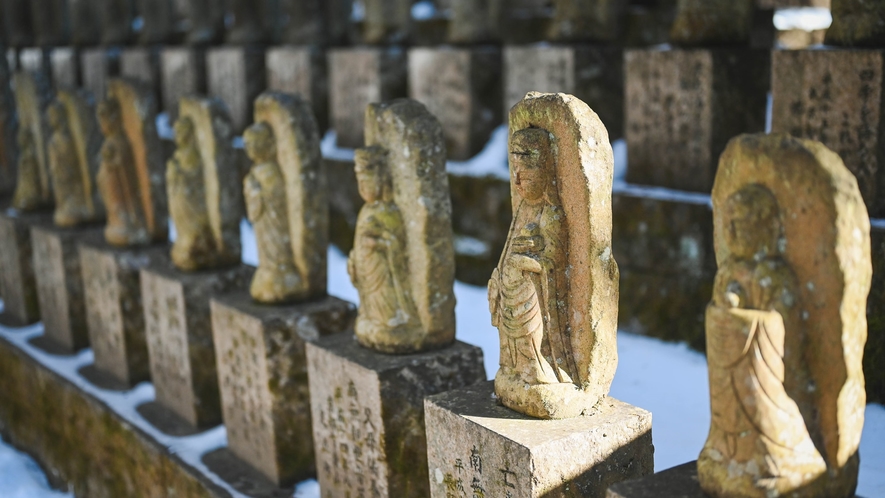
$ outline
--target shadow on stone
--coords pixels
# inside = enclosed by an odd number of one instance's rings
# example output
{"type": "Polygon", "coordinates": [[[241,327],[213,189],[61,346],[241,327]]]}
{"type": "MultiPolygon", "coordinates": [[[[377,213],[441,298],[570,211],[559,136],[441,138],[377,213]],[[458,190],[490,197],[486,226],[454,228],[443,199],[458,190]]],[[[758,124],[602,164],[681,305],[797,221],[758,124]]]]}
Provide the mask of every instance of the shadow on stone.
{"type": "Polygon", "coordinates": [[[57,356],[71,356],[75,354],[69,348],[46,335],[42,335],[32,338],[27,342],[33,346],[49,354],[57,356]]]}
{"type": "Polygon", "coordinates": [[[3,327],[18,328],[25,327],[32,324],[36,323],[40,320],[38,318],[31,322],[24,322],[18,318],[7,312],[3,312],[5,313],[0,313],[0,325],[5,326],[3,327]]]}
{"type": "Polygon", "coordinates": [[[136,411],[140,414],[153,426],[165,434],[176,437],[185,437],[200,433],[209,428],[209,427],[204,428],[196,427],[164,406],[156,402],[148,402],[137,406],[136,411]]]}
{"type": "Polygon", "coordinates": [[[278,487],[262,474],[247,463],[235,456],[226,446],[205,454],[202,458],[202,462],[213,472],[239,492],[253,498],[288,498],[293,496],[294,486],[284,488],[278,487]]]}
{"type": "Polygon", "coordinates": [[[81,376],[94,385],[102,389],[116,391],[125,391],[130,390],[130,386],[111,375],[97,369],[93,363],[80,368],[78,372],[81,376]]]}

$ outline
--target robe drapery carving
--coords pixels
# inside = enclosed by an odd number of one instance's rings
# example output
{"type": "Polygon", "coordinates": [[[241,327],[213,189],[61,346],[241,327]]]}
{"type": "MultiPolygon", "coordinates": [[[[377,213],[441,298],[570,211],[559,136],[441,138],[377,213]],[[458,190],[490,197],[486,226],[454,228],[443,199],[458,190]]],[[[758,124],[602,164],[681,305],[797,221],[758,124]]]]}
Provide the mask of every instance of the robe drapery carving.
{"type": "Polygon", "coordinates": [[[49,169],[48,146],[50,130],[46,117],[46,111],[51,101],[51,91],[47,81],[38,73],[19,71],[13,75],[12,82],[18,119],[18,130],[17,141],[19,152],[17,182],[11,206],[21,211],[33,211],[51,207],[53,203],[52,186],[49,169]]]}

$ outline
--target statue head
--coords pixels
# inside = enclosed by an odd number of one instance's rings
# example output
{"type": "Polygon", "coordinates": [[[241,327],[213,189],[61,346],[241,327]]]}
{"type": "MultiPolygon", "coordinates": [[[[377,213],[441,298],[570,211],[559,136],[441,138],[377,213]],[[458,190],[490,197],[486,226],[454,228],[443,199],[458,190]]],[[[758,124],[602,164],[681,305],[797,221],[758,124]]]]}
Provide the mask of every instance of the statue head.
{"type": "Polygon", "coordinates": [[[734,256],[740,259],[762,258],[773,256],[781,252],[780,242],[783,230],[777,201],[771,192],[762,185],[752,183],[731,195],[726,201],[724,206],[725,234],[725,242],[734,256]]]}
{"type": "Polygon", "coordinates": [[[183,116],[176,120],[174,126],[175,140],[176,144],[179,148],[186,147],[194,141],[195,135],[195,128],[191,118],[183,116]]]}
{"type": "Polygon", "coordinates": [[[359,193],[365,202],[374,202],[380,200],[390,200],[392,196],[392,181],[388,165],[388,150],[378,146],[372,146],[355,149],[355,171],[358,182],[359,193]]]}
{"type": "Polygon", "coordinates": [[[510,164],[516,188],[521,197],[530,204],[535,204],[544,200],[552,184],[553,165],[549,132],[538,128],[527,128],[513,133],[510,140],[510,164]]]}
{"type": "Polygon", "coordinates": [[[55,101],[48,107],[47,112],[48,119],[50,126],[53,130],[59,130],[65,128],[67,117],[64,105],[57,101],[55,101]]]}
{"type": "Polygon", "coordinates": [[[120,107],[116,99],[107,99],[99,102],[97,109],[97,116],[102,133],[107,136],[122,129],[122,123],[120,107]]]}
{"type": "Polygon", "coordinates": [[[275,160],[276,154],[275,137],[272,129],[266,122],[260,122],[254,124],[245,130],[243,137],[245,150],[249,158],[255,163],[269,162],[275,160]]]}

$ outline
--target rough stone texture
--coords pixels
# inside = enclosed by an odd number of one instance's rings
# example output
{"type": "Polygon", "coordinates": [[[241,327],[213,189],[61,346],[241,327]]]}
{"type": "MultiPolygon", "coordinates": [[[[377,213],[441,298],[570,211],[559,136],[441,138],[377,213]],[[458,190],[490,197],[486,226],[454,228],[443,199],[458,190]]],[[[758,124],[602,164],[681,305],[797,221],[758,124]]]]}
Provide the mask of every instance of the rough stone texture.
{"type": "Polygon", "coordinates": [[[550,0],[507,0],[502,3],[500,35],[503,41],[509,44],[527,44],[546,40],[549,34],[551,20],[550,15],[550,0]]]}
{"type": "Polygon", "coordinates": [[[873,2],[862,0],[832,0],[832,9],[833,22],[826,34],[826,45],[852,46],[885,47],[885,5],[881,2],[873,2]]]}
{"type": "Polygon", "coordinates": [[[275,41],[275,26],[277,18],[273,9],[277,4],[271,0],[231,0],[225,3],[226,12],[225,16],[232,15],[233,21],[226,29],[225,41],[229,44],[242,45],[261,44],[275,41]]]}
{"type": "Polygon", "coordinates": [[[122,50],[120,56],[120,76],[126,77],[139,82],[151,91],[154,99],[157,104],[161,103],[160,92],[161,83],[160,70],[160,52],[158,48],[152,47],[127,47],[122,50]]]}
{"type": "Polygon", "coordinates": [[[151,378],[156,390],[156,401],[196,428],[213,426],[221,423],[221,407],[209,300],[220,294],[244,287],[252,271],[250,267],[242,265],[220,269],[189,273],[181,272],[163,259],[141,270],[140,276],[146,339],[150,362],[151,378]]]}
{"type": "Polygon", "coordinates": [[[18,120],[12,88],[10,65],[7,57],[1,57],[0,62],[0,194],[4,197],[14,192],[17,175],[17,160],[18,156],[16,138],[17,134],[18,120]]]}
{"type": "Polygon", "coordinates": [[[15,97],[18,120],[18,174],[15,192],[12,203],[13,207],[22,211],[31,211],[51,207],[53,200],[47,147],[50,131],[45,112],[52,99],[52,90],[44,73],[20,71],[14,74],[12,83],[15,97]]]}
{"type": "Polygon", "coordinates": [[[262,49],[251,47],[216,47],[208,50],[206,58],[207,70],[207,87],[209,95],[220,99],[226,103],[230,111],[235,133],[239,133],[248,126],[253,110],[253,101],[265,87],[265,55],[262,49]]]}
{"type": "Polygon", "coordinates": [[[702,491],[698,482],[696,462],[689,462],[643,478],[617,483],[609,488],[605,498],[707,498],[706,494],[702,491]]]}
{"type": "Polygon", "coordinates": [[[46,336],[66,353],[73,353],[89,345],[84,288],[77,245],[78,241],[85,237],[94,238],[100,235],[100,227],[82,228],[73,229],[44,226],[35,226],[31,231],[34,268],[39,305],[46,336]]]}
{"type": "Polygon", "coordinates": [[[281,18],[288,20],[281,22],[281,40],[283,44],[300,45],[321,45],[346,43],[350,32],[352,5],[350,0],[282,0],[281,5],[281,18]]]}
{"type": "Polygon", "coordinates": [[[319,132],[308,103],[296,95],[267,91],[255,101],[255,123],[243,134],[246,151],[253,164],[243,183],[248,217],[254,228],[260,264],[249,288],[253,299],[263,303],[281,303],[321,297],[326,294],[329,208],[327,180],[320,148],[319,132]]]}
{"type": "Polygon", "coordinates": [[[299,95],[310,103],[321,133],[325,131],[329,125],[328,113],[329,109],[329,100],[325,51],[309,46],[282,46],[268,49],[266,55],[267,83],[268,89],[293,94],[299,95]]]}
{"type": "Polygon", "coordinates": [[[51,214],[45,213],[23,214],[10,210],[0,214],[0,275],[0,294],[3,298],[4,306],[3,317],[6,322],[18,326],[33,323],[41,319],[32,257],[32,248],[30,230],[32,226],[51,225],[51,214]]]}
{"type": "Polygon", "coordinates": [[[410,353],[443,347],[451,344],[455,337],[454,254],[451,226],[451,203],[446,172],[443,133],[440,123],[423,105],[413,100],[402,99],[390,102],[371,104],[366,112],[366,147],[357,149],[355,168],[360,194],[366,202],[358,217],[353,249],[348,259],[348,273],[359,293],[361,304],[355,327],[356,339],[364,346],[386,353],[410,353]]]}
{"type": "Polygon", "coordinates": [[[411,12],[412,2],[408,0],[365,0],[365,17],[363,21],[362,42],[369,44],[394,44],[408,42],[412,28],[412,19],[411,12]]]}
{"type": "Polygon", "coordinates": [[[697,464],[702,487],[713,496],[767,496],[762,484],[777,496],[799,493],[805,496],[852,496],[857,482],[859,444],[866,401],[861,357],[867,335],[866,306],[872,275],[868,216],[855,179],[836,154],[818,142],[793,138],[785,134],[736,136],[723,154],[713,191],[715,249],[719,268],[706,324],[713,419],[710,435],[697,464]],[[754,332],[751,326],[759,328],[745,340],[734,340],[736,331],[754,332]],[[767,288],[770,294],[751,291],[757,285],[767,288]],[[752,346],[754,355],[740,354],[752,346]],[[736,444],[729,434],[741,434],[736,444]],[[773,476],[767,466],[778,469],[773,476]],[[791,295],[781,298],[781,289],[791,295]]]}
{"type": "MultiPolygon", "coordinates": [[[[506,3],[499,0],[450,0],[449,5],[449,16],[446,36],[447,42],[459,44],[492,43],[499,40],[502,14],[506,3]]],[[[416,39],[426,29],[426,25],[416,23],[415,30],[416,39]]],[[[440,45],[442,41],[435,43],[428,43],[428,45],[440,45]]]]}
{"type": "Polygon", "coordinates": [[[113,248],[102,240],[84,239],[80,242],[79,252],[86,303],[86,313],[90,343],[94,352],[94,365],[98,370],[111,376],[118,382],[124,385],[132,386],[149,378],[148,352],[145,335],[145,327],[139,271],[154,261],[165,259],[168,248],[163,244],[135,249],[113,248]]]}
{"type": "Polygon", "coordinates": [[[885,216],[885,197],[880,193],[885,187],[885,115],[882,111],[885,100],[882,90],[885,79],[885,53],[877,50],[833,50],[829,51],[774,51],[772,62],[772,130],[819,141],[839,154],[848,168],[857,178],[863,197],[872,216],[885,216]]]}
{"type": "Polygon", "coordinates": [[[136,0],[138,12],[143,22],[138,38],[139,43],[146,45],[167,43],[174,40],[176,34],[175,17],[175,8],[173,0],[136,0]]]}
{"type": "Polygon", "coordinates": [[[93,46],[99,44],[101,40],[101,17],[99,1],[93,0],[68,0],[71,23],[71,41],[76,47],[93,46]]]}
{"type": "Polygon", "coordinates": [[[75,496],[118,497],[176,496],[229,498],[230,494],[213,483],[203,474],[186,464],[163,445],[112,411],[102,402],[39,363],[22,351],[4,340],[0,340],[0,396],[4,401],[0,406],[0,430],[5,440],[31,454],[44,469],[53,484],[65,487],[75,496]]]}
{"type": "Polygon", "coordinates": [[[604,398],[592,414],[566,420],[541,421],[519,414],[496,403],[491,382],[487,382],[427,398],[425,404],[431,497],[463,496],[464,492],[479,496],[524,498],[604,497],[608,487],[618,482],[651,474],[653,470],[652,413],[611,398],[604,398]]]}
{"type": "Polygon", "coordinates": [[[178,105],[180,98],[187,95],[206,94],[206,74],[205,51],[199,48],[185,47],[165,47],[161,53],[161,78],[162,82],[161,89],[163,100],[163,111],[168,113],[171,122],[178,118],[178,105]]]}
{"type": "Polygon", "coordinates": [[[690,46],[734,45],[747,45],[750,41],[753,23],[754,0],[678,0],[676,17],[670,31],[670,42],[677,45],[690,46]]]}
{"type": "Polygon", "coordinates": [[[769,77],[769,51],[744,49],[698,49],[694,50],[630,50],[625,53],[625,130],[629,162],[627,180],[631,183],[659,186],[709,193],[716,170],[718,158],[730,138],[740,133],[764,131],[769,77]]]}
{"type": "Polygon", "coordinates": [[[336,131],[338,147],[353,148],[362,146],[364,142],[364,121],[365,109],[370,103],[387,101],[406,96],[407,76],[406,53],[400,49],[362,47],[333,49],[328,52],[331,127],[336,131]]]}
{"type": "Polygon", "coordinates": [[[41,78],[50,81],[50,50],[37,47],[27,47],[19,51],[20,70],[27,71],[34,73],[39,73],[41,78]]]}
{"type": "Polygon", "coordinates": [[[48,48],[65,44],[70,41],[70,20],[67,0],[31,0],[33,30],[35,35],[35,43],[40,46],[48,48]]]}
{"type": "Polygon", "coordinates": [[[131,44],[134,39],[134,35],[132,24],[135,13],[133,8],[135,3],[130,0],[97,0],[99,3],[98,13],[102,23],[101,32],[101,43],[106,46],[123,45],[131,44]]]}
{"type": "Polygon", "coordinates": [[[582,41],[612,42],[618,39],[623,32],[628,3],[620,0],[553,0],[554,15],[550,28],[550,36],[553,40],[570,42],[582,41]]]}
{"type": "Polygon", "coordinates": [[[210,471],[222,477],[226,483],[242,494],[251,498],[290,498],[296,493],[296,485],[280,486],[272,482],[260,472],[239,458],[227,447],[223,447],[208,452],[202,456],[201,460],[210,471]]]}
{"type": "Polygon", "coordinates": [[[2,4],[5,36],[7,45],[16,48],[22,48],[32,44],[34,39],[32,28],[32,14],[29,0],[4,0],[2,4]]]}
{"type": "Polygon", "coordinates": [[[187,33],[184,41],[190,45],[199,46],[215,44],[222,40],[224,33],[225,2],[221,0],[184,0],[183,15],[187,33]]]}
{"type": "Polygon", "coordinates": [[[279,486],[287,486],[313,473],[315,468],[311,429],[306,343],[324,336],[351,330],[355,309],[353,305],[332,297],[295,305],[271,306],[256,304],[246,292],[236,292],[214,298],[211,303],[213,331],[224,422],[227,429],[228,447],[232,452],[279,486]]]}
{"type": "Polygon", "coordinates": [[[307,352],[314,443],[316,447],[317,473],[322,496],[327,497],[368,495],[384,497],[429,496],[427,466],[428,441],[425,435],[424,397],[475,384],[486,379],[480,349],[460,342],[441,350],[413,355],[388,356],[360,347],[348,333],[309,344],[307,352]]]}
{"type": "Polygon", "coordinates": [[[612,140],[623,137],[624,119],[624,102],[623,49],[615,46],[579,45],[561,45],[505,46],[504,51],[504,110],[508,109],[523,99],[529,91],[538,91],[548,93],[562,92],[573,95],[585,102],[598,114],[608,130],[612,140]]]}
{"type": "Polygon", "coordinates": [[[51,75],[52,81],[56,89],[69,88],[75,88],[80,86],[79,56],[79,51],[73,47],[59,47],[52,50],[50,55],[51,75]]]}
{"type": "Polygon", "coordinates": [[[119,75],[119,51],[115,51],[100,47],[83,49],[80,53],[80,62],[82,78],[82,86],[99,99],[106,95],[109,78],[119,75]]]}
{"type": "Polygon", "coordinates": [[[483,149],[495,127],[501,123],[501,51],[495,48],[428,48],[411,48],[408,53],[409,83],[410,97],[426,105],[429,111],[440,120],[446,138],[447,158],[451,160],[467,160],[483,149]]]}

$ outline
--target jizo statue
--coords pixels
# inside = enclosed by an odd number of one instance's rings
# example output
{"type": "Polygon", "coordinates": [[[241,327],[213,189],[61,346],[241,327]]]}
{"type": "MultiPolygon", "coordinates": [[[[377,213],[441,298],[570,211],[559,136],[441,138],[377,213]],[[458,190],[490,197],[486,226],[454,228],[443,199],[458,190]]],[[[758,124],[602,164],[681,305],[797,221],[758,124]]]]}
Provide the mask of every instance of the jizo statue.
{"type": "Polygon", "coordinates": [[[105,230],[105,236],[108,243],[120,246],[148,243],[149,237],[145,224],[144,215],[138,201],[138,185],[134,169],[134,157],[131,146],[124,132],[119,102],[111,99],[99,103],[97,115],[105,139],[101,149],[101,159],[97,182],[107,209],[107,224],[105,230]]]}

